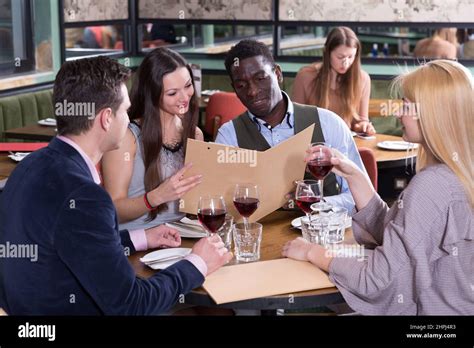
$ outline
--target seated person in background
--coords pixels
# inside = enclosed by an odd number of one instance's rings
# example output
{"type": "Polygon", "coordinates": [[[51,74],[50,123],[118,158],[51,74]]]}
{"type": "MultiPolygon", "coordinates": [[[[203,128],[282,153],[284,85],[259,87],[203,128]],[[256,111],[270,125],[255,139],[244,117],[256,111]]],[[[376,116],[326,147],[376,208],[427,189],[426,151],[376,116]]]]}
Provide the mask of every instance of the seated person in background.
{"type": "Polygon", "coordinates": [[[417,42],[413,53],[415,58],[436,59],[457,59],[457,49],[456,28],[441,28],[437,29],[432,37],[423,39],[417,42]]]}
{"type": "Polygon", "coordinates": [[[180,179],[189,167],[184,167],[184,157],[188,138],[203,140],[203,134],[197,126],[197,104],[192,73],[185,60],[177,53],[166,48],[157,48],[147,55],[138,70],[131,92],[131,107],[129,111],[131,122],[128,127],[124,140],[119,148],[104,155],[102,163],[104,186],[111,196],[117,211],[121,229],[140,229],[182,219],[185,214],[179,212],[179,199],[188,191],[200,183],[201,177],[197,175],[184,180],[180,179]]]}
{"type": "Polygon", "coordinates": [[[104,153],[119,147],[127,130],[128,121],[127,110],[130,104],[125,83],[131,71],[112,59],[103,56],[89,59],[82,59],[66,62],[57,74],[53,95],[54,106],[62,102],[91,103],[95,112],[88,114],[57,114],[58,136],[46,147],[31,154],[18,165],[11,175],[0,198],[0,244],[8,243],[36,248],[36,258],[0,258],[0,284],[3,284],[5,300],[3,304],[8,314],[16,315],[157,315],[169,309],[182,295],[203,284],[205,275],[211,273],[232,258],[219,237],[205,238],[196,243],[191,255],[147,279],[137,278],[127,258],[128,251],[165,246],[180,246],[180,237],[176,230],[162,226],[143,231],[119,232],[115,208],[109,195],[100,185],[100,177],[95,167],[104,153]]]}
{"type": "Polygon", "coordinates": [[[333,170],[347,179],[356,204],[357,213],[352,217],[354,237],[358,243],[374,250],[369,250],[367,259],[331,256],[324,247],[299,238],[287,243],[283,249],[283,255],[290,258],[308,261],[329,273],[329,277],[341,292],[348,305],[355,311],[365,315],[474,315],[473,267],[474,253],[474,221],[473,216],[474,200],[473,181],[472,123],[474,108],[474,81],[470,72],[457,62],[442,60],[432,61],[412,72],[402,76],[397,80],[405,101],[404,113],[401,117],[405,140],[420,144],[417,163],[417,173],[390,210],[372,187],[366,177],[352,161],[341,155],[332,160],[334,166],[333,170]]]}
{"type": "Polygon", "coordinates": [[[167,43],[173,44],[177,43],[176,34],[174,26],[170,24],[155,24],[157,23],[153,24],[150,33],[150,39],[153,40],[162,40],[167,43]]]}
{"type": "MultiPolygon", "coordinates": [[[[352,136],[347,126],[341,118],[329,110],[310,106],[293,103],[285,92],[280,89],[279,84],[284,79],[280,66],[276,64],[270,51],[266,45],[254,40],[243,40],[229,50],[225,60],[226,69],[231,79],[232,86],[241,102],[247,107],[248,111],[233,120],[226,123],[220,127],[215,142],[228,145],[254,150],[264,151],[287,139],[311,125],[315,124],[312,142],[324,142],[346,154],[365,172],[365,169],[352,136]]],[[[346,207],[350,212],[353,208],[354,202],[344,179],[328,176],[325,181],[325,199],[332,204],[346,207]]]]}
{"type": "Polygon", "coordinates": [[[349,27],[336,27],[328,34],[325,44],[322,62],[303,67],[298,73],[294,81],[292,98],[294,102],[326,108],[341,116],[346,123],[352,130],[370,135],[375,134],[375,129],[371,124],[368,117],[369,101],[371,89],[371,81],[369,75],[361,69],[361,45],[355,33],[349,27]]]}
{"type": "Polygon", "coordinates": [[[474,29],[471,28],[467,30],[467,39],[460,47],[460,53],[459,58],[465,58],[470,59],[474,58],[474,29]]]}
{"type": "Polygon", "coordinates": [[[91,27],[87,27],[84,29],[83,42],[83,48],[94,48],[113,49],[115,45],[117,33],[115,28],[112,26],[93,26],[91,27]]]}

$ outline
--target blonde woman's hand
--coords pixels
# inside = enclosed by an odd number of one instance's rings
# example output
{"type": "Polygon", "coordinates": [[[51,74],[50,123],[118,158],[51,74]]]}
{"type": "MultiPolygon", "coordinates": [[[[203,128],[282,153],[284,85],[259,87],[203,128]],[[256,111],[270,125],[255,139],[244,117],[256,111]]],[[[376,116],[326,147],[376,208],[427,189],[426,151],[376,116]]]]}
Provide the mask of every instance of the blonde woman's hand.
{"type": "Polygon", "coordinates": [[[283,247],[282,252],[282,256],[293,259],[303,261],[308,261],[307,254],[311,247],[311,243],[301,237],[295,239],[286,243],[283,247]]]}
{"type": "Polygon", "coordinates": [[[167,202],[174,201],[180,199],[187,192],[202,182],[202,175],[195,175],[185,179],[182,178],[186,172],[193,164],[187,164],[175,174],[167,179],[163,182],[156,188],[148,193],[147,197],[151,205],[155,207],[167,202]]]}
{"type": "Polygon", "coordinates": [[[348,179],[359,174],[363,174],[359,167],[342,153],[336,149],[331,149],[334,155],[331,159],[331,163],[334,165],[332,170],[335,174],[348,179]]]}

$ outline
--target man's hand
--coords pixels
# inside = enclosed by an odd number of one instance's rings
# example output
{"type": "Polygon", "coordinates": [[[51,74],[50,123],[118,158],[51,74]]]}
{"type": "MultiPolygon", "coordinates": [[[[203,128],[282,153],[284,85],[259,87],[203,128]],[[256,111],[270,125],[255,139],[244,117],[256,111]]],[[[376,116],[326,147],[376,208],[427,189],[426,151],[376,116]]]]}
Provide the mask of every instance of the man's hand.
{"type": "Polygon", "coordinates": [[[199,242],[196,243],[192,249],[192,253],[193,253],[201,257],[206,264],[208,269],[207,274],[208,275],[215,271],[228,262],[233,258],[233,254],[226,249],[219,235],[215,234],[213,236],[209,237],[202,238],[199,242]]]}
{"type": "Polygon", "coordinates": [[[178,247],[181,245],[181,238],[178,231],[165,225],[160,225],[155,227],[145,230],[147,240],[148,248],[151,249],[157,248],[178,247]]]}

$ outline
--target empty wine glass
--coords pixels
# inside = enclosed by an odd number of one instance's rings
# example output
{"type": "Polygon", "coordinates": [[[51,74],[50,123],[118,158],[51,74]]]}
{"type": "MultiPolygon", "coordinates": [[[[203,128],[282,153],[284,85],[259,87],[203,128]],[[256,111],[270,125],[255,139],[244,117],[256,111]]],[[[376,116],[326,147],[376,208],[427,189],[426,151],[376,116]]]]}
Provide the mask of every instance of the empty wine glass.
{"type": "Polygon", "coordinates": [[[199,198],[198,211],[198,219],[201,224],[208,233],[209,236],[215,233],[221,228],[225,221],[226,212],[227,212],[224,199],[222,196],[211,196],[207,195],[199,198]]]}
{"type": "Polygon", "coordinates": [[[316,152],[315,150],[313,153],[314,158],[307,162],[307,167],[309,171],[318,181],[320,193],[320,198],[319,202],[315,203],[311,206],[314,211],[325,211],[331,209],[332,205],[324,201],[323,189],[324,187],[324,179],[330,172],[333,167],[331,160],[333,154],[328,144],[320,142],[310,144],[310,148],[315,148],[316,152]]]}

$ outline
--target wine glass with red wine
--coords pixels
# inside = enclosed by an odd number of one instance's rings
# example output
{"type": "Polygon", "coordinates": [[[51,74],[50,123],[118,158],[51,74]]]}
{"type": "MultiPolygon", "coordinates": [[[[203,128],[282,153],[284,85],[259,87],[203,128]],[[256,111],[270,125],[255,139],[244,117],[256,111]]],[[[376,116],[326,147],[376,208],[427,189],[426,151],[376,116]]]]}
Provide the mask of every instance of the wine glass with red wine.
{"type": "Polygon", "coordinates": [[[298,206],[307,216],[309,221],[311,222],[311,215],[312,211],[311,206],[312,204],[320,202],[321,193],[318,181],[314,180],[301,180],[296,182],[297,185],[295,194],[296,202],[298,206]]]}
{"type": "Polygon", "coordinates": [[[236,184],[234,193],[233,200],[234,205],[242,217],[243,217],[245,226],[249,225],[248,224],[248,218],[257,210],[259,203],[259,198],[257,184],[236,184]]]}
{"type": "Polygon", "coordinates": [[[330,172],[333,167],[331,163],[331,158],[334,156],[328,144],[321,142],[316,143],[312,143],[310,148],[316,148],[316,150],[313,154],[314,157],[311,161],[307,162],[307,168],[309,171],[318,181],[320,193],[320,201],[312,205],[312,209],[315,211],[325,211],[330,209],[333,207],[331,205],[323,200],[323,195],[324,179],[330,172]]]}
{"type": "Polygon", "coordinates": [[[198,211],[198,219],[201,224],[210,236],[215,233],[224,225],[226,213],[227,212],[224,199],[222,196],[203,196],[199,198],[198,211]]]}

